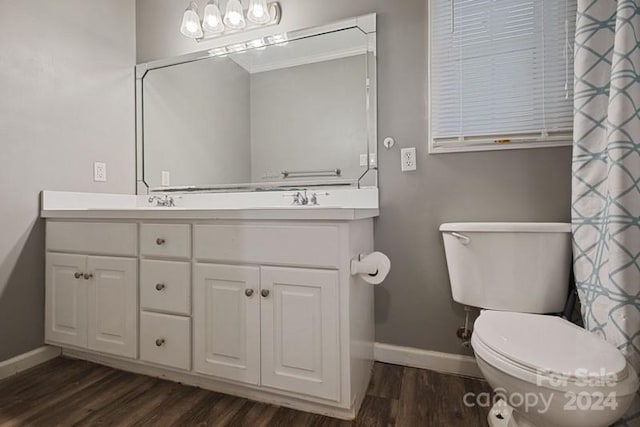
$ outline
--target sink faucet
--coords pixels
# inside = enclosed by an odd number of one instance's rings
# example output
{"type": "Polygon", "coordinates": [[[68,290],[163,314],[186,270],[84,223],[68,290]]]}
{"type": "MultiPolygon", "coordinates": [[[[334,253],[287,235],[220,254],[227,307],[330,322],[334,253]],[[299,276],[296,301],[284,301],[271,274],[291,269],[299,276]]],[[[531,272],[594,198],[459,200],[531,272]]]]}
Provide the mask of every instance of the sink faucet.
{"type": "Polygon", "coordinates": [[[299,192],[296,193],[293,197],[293,204],[296,205],[301,205],[305,206],[309,203],[309,199],[308,199],[306,190],[305,189],[303,193],[299,192]]]}
{"type": "Polygon", "coordinates": [[[290,195],[293,199],[292,205],[303,206],[312,205],[310,206],[315,206],[319,205],[318,200],[318,196],[328,196],[330,193],[321,193],[319,194],[314,192],[308,195],[306,189],[302,192],[298,192],[290,195]]]}
{"type": "Polygon", "coordinates": [[[175,202],[173,197],[169,195],[165,194],[163,195],[154,195],[150,197],[149,196],[148,202],[154,204],[155,202],[155,206],[162,207],[175,207],[175,202]]]}

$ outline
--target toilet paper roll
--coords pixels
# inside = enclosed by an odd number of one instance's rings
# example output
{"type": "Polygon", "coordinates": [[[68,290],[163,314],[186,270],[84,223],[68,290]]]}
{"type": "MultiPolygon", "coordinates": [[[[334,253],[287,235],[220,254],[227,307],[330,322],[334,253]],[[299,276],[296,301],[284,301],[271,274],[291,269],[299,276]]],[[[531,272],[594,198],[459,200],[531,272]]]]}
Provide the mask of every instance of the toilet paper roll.
{"type": "Polygon", "coordinates": [[[380,284],[385,279],[389,272],[391,264],[389,258],[384,254],[380,252],[374,252],[363,257],[359,260],[352,260],[351,267],[351,273],[354,275],[358,275],[365,281],[372,284],[380,284]]]}

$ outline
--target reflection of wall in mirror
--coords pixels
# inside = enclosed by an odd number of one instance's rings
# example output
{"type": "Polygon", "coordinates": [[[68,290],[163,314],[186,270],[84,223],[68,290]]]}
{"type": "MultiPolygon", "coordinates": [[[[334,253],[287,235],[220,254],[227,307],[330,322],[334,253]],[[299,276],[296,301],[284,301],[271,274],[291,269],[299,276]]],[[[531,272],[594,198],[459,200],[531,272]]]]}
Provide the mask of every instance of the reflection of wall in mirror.
{"type": "Polygon", "coordinates": [[[251,178],[253,182],[282,180],[280,172],[284,170],[318,170],[341,169],[343,178],[355,179],[360,176],[364,168],[360,166],[360,155],[367,152],[367,128],[365,83],[366,75],[366,63],[365,54],[251,74],[251,178]]]}
{"type": "Polygon", "coordinates": [[[152,188],[162,186],[162,171],[170,172],[170,182],[172,186],[240,183],[249,182],[251,178],[250,168],[249,87],[249,73],[229,58],[216,58],[168,67],[150,71],[144,79],[144,173],[147,184],[152,188]]]}

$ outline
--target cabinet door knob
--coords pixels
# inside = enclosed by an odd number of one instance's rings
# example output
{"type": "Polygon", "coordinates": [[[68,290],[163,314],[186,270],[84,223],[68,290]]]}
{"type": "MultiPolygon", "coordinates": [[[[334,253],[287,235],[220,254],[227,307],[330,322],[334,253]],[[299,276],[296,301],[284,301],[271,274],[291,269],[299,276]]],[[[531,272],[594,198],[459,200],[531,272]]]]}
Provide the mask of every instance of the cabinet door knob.
{"type": "Polygon", "coordinates": [[[156,240],[156,244],[159,246],[163,245],[166,241],[165,239],[161,238],[157,238],[156,240]]]}
{"type": "Polygon", "coordinates": [[[93,274],[91,273],[85,273],[84,275],[84,279],[87,280],[89,280],[93,278],[93,274]]]}
{"type": "Polygon", "coordinates": [[[157,347],[160,347],[165,344],[165,339],[163,338],[160,338],[156,339],[155,343],[157,347]]]}
{"type": "Polygon", "coordinates": [[[263,289],[261,292],[262,297],[266,298],[267,297],[269,296],[270,292],[268,289],[263,289]]]}
{"type": "Polygon", "coordinates": [[[74,274],[74,278],[77,279],[81,279],[79,278],[83,277],[83,273],[79,272],[75,272],[74,274]]]}
{"type": "Polygon", "coordinates": [[[158,291],[161,291],[165,289],[166,287],[167,286],[163,283],[158,283],[155,285],[155,289],[158,291]]]}
{"type": "Polygon", "coordinates": [[[254,290],[252,289],[246,289],[245,291],[245,295],[248,297],[250,297],[254,294],[254,290]]]}

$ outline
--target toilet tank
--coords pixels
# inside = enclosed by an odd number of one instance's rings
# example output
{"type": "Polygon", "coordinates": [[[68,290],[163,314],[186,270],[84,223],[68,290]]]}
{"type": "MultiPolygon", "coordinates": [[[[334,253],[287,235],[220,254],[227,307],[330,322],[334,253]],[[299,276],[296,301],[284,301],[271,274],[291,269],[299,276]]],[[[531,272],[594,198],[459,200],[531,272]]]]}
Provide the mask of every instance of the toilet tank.
{"type": "Polygon", "coordinates": [[[447,223],[441,225],[453,299],[461,304],[488,309],[532,313],[556,313],[563,311],[568,292],[571,263],[571,225],[563,223],[447,223]]]}

